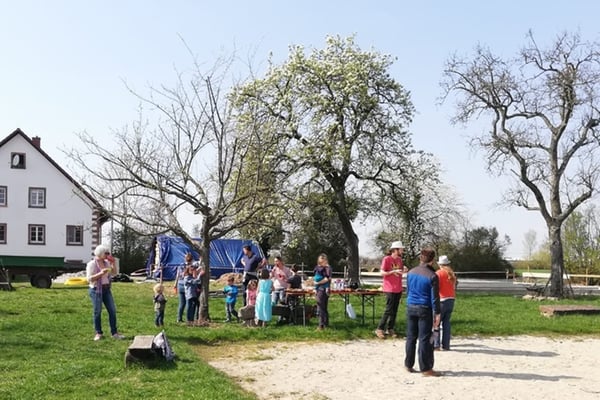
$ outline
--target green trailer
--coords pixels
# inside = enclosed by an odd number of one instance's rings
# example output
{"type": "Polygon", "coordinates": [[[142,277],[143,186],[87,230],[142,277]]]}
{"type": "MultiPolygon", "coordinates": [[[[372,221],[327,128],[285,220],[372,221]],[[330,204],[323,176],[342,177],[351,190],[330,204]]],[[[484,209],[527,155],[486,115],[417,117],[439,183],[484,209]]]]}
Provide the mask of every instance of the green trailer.
{"type": "Polygon", "coordinates": [[[81,262],[69,260],[65,261],[64,257],[23,256],[10,256],[0,255],[0,266],[9,282],[16,279],[17,276],[28,276],[32,286],[39,288],[51,288],[52,280],[62,273],[78,271],[85,269],[85,264],[81,262]]]}

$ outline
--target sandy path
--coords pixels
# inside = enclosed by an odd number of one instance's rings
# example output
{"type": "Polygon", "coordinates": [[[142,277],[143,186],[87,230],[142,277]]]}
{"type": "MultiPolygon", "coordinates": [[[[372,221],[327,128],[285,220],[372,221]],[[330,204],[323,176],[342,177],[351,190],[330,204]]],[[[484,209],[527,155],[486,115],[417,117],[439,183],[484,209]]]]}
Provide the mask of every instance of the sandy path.
{"type": "Polygon", "coordinates": [[[437,378],[425,377],[418,373],[409,373],[403,369],[404,340],[365,340],[337,343],[299,344],[273,344],[238,359],[215,359],[209,363],[236,379],[243,387],[255,393],[262,399],[329,399],[333,400],[374,399],[503,399],[586,400],[600,398],[600,338],[558,338],[552,339],[520,336],[501,338],[457,338],[452,341],[453,351],[436,353],[435,369],[442,372],[444,376],[437,378]]]}

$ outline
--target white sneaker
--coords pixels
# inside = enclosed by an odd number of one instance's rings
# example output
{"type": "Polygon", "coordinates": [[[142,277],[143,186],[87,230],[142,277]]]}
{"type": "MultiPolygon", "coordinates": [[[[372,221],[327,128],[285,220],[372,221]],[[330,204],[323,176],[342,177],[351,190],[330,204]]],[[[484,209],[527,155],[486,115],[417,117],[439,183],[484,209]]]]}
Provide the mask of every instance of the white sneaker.
{"type": "Polygon", "coordinates": [[[95,335],[93,340],[96,341],[98,341],[102,339],[103,335],[99,333],[95,333],[97,334],[95,335]]]}
{"type": "Polygon", "coordinates": [[[120,340],[125,339],[125,336],[119,333],[116,333],[112,335],[112,338],[115,339],[120,340]]]}

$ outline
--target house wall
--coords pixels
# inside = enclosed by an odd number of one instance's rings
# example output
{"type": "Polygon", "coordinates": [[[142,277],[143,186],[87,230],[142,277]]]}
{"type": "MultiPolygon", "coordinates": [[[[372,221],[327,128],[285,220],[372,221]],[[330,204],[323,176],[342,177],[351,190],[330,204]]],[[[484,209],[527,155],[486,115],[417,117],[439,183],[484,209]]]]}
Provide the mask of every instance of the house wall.
{"type": "Polygon", "coordinates": [[[98,224],[94,222],[94,205],[85,195],[78,196],[78,188],[29,142],[20,135],[17,135],[0,147],[0,186],[7,186],[7,207],[0,207],[0,223],[7,223],[7,244],[0,244],[0,255],[14,255],[63,257],[67,260],[80,260],[85,262],[91,258],[93,249],[98,242],[98,224]],[[29,187],[46,188],[46,208],[28,208],[29,187]],[[66,245],[66,225],[83,225],[83,246],[66,245]],[[45,224],[45,245],[28,245],[29,224],[45,224]],[[26,153],[26,169],[11,169],[10,158],[11,152],[26,153]]]}

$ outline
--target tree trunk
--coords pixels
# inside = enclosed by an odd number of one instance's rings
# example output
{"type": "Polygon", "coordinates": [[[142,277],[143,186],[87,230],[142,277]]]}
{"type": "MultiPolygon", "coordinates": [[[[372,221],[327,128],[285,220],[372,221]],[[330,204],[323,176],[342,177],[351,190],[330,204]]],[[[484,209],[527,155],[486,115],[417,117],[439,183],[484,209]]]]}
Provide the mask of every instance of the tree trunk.
{"type": "Polygon", "coordinates": [[[550,279],[550,290],[549,295],[553,297],[562,298],[564,297],[564,284],[563,280],[564,268],[564,259],[561,232],[561,226],[558,224],[550,224],[548,228],[549,232],[550,246],[551,272],[550,279]]]}
{"type": "Polygon", "coordinates": [[[359,257],[358,238],[356,234],[352,233],[352,240],[348,239],[349,240],[348,249],[349,253],[348,260],[348,277],[350,283],[359,283],[359,272],[360,267],[359,262],[359,257]]]}
{"type": "Polygon", "coordinates": [[[356,234],[352,225],[352,221],[348,211],[347,200],[345,194],[345,189],[346,179],[332,179],[329,182],[331,186],[336,194],[336,201],[334,201],[332,205],[338,215],[339,221],[347,243],[348,257],[348,276],[349,284],[359,284],[359,260],[358,237],[356,234]]]}
{"type": "Polygon", "coordinates": [[[210,321],[209,308],[209,304],[210,278],[211,274],[210,267],[210,239],[208,234],[204,231],[204,227],[208,225],[203,223],[202,242],[202,253],[201,257],[205,272],[202,278],[202,292],[200,298],[200,310],[199,317],[201,321],[210,321]]]}
{"type": "Polygon", "coordinates": [[[349,283],[359,283],[359,258],[358,237],[355,233],[352,226],[350,221],[348,220],[346,221],[342,221],[342,228],[347,242],[348,248],[348,275],[349,283]]]}

